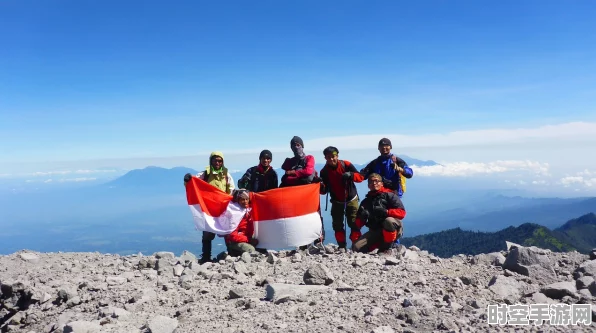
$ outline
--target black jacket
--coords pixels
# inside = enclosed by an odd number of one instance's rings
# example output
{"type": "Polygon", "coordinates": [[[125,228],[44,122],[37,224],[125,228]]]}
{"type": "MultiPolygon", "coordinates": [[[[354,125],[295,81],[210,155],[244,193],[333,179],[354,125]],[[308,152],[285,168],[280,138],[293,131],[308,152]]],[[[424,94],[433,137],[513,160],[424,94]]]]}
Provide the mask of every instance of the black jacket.
{"type": "Polygon", "coordinates": [[[247,190],[253,192],[260,192],[279,187],[278,186],[278,176],[275,170],[271,167],[264,173],[261,172],[259,166],[255,166],[248,169],[244,175],[238,181],[238,188],[247,190]]]}
{"type": "Polygon", "coordinates": [[[401,200],[396,193],[388,189],[383,188],[381,191],[370,191],[361,203],[357,213],[357,220],[356,224],[365,225],[371,230],[374,230],[382,228],[382,224],[386,217],[393,217],[401,220],[406,216],[405,208],[401,200]],[[382,208],[386,210],[387,215],[380,217],[375,215],[375,210],[378,207],[382,208]]]}

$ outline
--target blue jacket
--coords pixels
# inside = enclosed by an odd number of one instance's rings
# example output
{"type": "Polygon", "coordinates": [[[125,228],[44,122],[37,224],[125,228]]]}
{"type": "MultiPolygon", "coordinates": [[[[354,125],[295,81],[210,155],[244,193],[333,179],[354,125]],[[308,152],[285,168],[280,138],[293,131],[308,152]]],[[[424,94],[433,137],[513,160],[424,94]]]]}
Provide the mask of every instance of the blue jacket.
{"type": "MultiPolygon", "coordinates": [[[[393,154],[382,155],[372,161],[359,172],[367,179],[371,173],[379,173],[383,178],[384,187],[393,190],[401,198],[403,194],[403,190],[401,186],[401,177],[400,173],[396,171],[392,159],[393,154]]],[[[413,174],[413,171],[404,160],[396,156],[396,165],[404,169],[403,176],[408,179],[412,178],[413,174]]]]}

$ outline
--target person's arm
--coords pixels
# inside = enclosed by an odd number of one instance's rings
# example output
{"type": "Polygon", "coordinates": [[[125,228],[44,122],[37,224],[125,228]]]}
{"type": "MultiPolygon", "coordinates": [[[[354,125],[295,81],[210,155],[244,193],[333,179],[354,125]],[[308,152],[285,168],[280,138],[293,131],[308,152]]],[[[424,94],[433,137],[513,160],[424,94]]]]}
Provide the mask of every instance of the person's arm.
{"type": "Polygon", "coordinates": [[[291,170],[292,166],[291,165],[291,158],[286,158],[283,163],[281,167],[282,170],[286,171],[291,170]]]}
{"type": "Polygon", "coordinates": [[[369,218],[370,214],[365,208],[365,203],[366,203],[368,199],[364,199],[360,205],[360,206],[357,212],[357,216],[355,220],[355,225],[359,231],[363,226],[365,226],[368,221],[368,216],[369,218]]]}
{"type": "Polygon", "coordinates": [[[360,183],[365,180],[365,177],[359,172],[358,171],[352,163],[348,161],[344,161],[344,163],[346,166],[347,171],[351,172],[352,174],[352,180],[357,183],[360,183]]]}
{"type": "Polygon", "coordinates": [[[249,237],[246,236],[243,231],[240,231],[240,228],[238,228],[228,235],[227,236],[230,241],[236,243],[248,243],[249,241],[249,237]]]}
{"type": "Polygon", "coordinates": [[[397,165],[403,170],[402,175],[408,179],[412,178],[413,176],[413,171],[407,164],[403,159],[399,158],[398,157],[398,161],[397,165]]]}
{"type": "Polygon", "coordinates": [[[279,186],[279,181],[277,172],[272,168],[271,167],[272,176],[269,177],[272,177],[272,183],[273,187],[271,188],[278,188],[279,186]]]}
{"type": "Polygon", "coordinates": [[[367,179],[369,175],[373,172],[374,168],[374,164],[376,161],[376,159],[370,162],[363,168],[358,172],[364,177],[362,178],[367,179]]]}
{"type": "Polygon", "coordinates": [[[251,180],[252,168],[248,168],[246,172],[241,178],[238,182],[238,188],[241,189],[247,189],[248,187],[248,185],[251,180]]]}
{"type": "Polygon", "coordinates": [[[406,214],[405,208],[402,201],[401,200],[396,194],[392,193],[391,192],[388,199],[387,210],[387,216],[395,218],[400,219],[400,220],[405,218],[406,214]]]}
{"type": "Polygon", "coordinates": [[[235,188],[234,181],[229,171],[228,171],[227,175],[228,179],[228,183],[226,191],[226,193],[231,194],[231,193],[235,188]]]}
{"type": "Polygon", "coordinates": [[[314,172],[315,160],[313,156],[309,155],[305,157],[306,161],[306,165],[304,169],[296,170],[295,174],[297,178],[302,178],[311,176],[314,172]]]}

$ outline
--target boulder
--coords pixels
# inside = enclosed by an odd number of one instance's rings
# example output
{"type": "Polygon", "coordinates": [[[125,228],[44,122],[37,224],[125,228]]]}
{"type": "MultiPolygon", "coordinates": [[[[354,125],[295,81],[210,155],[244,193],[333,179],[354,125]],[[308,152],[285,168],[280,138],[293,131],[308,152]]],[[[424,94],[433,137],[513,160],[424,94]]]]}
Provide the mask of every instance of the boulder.
{"type": "Polygon", "coordinates": [[[334,282],[334,277],[330,270],[323,264],[317,263],[306,270],[303,276],[303,280],[305,284],[310,285],[328,285],[334,282]]]}
{"type": "Polygon", "coordinates": [[[566,296],[577,296],[577,290],[574,282],[566,281],[564,282],[559,282],[548,285],[541,288],[540,292],[549,297],[553,299],[561,299],[566,296]]]}
{"type": "Polygon", "coordinates": [[[513,278],[501,275],[497,275],[492,278],[488,285],[488,289],[494,293],[499,299],[509,304],[514,304],[521,298],[522,294],[521,290],[521,285],[518,281],[513,278]]]}
{"type": "Polygon", "coordinates": [[[162,315],[159,315],[154,317],[148,322],[147,326],[149,329],[150,333],[173,333],[179,325],[178,320],[167,317],[162,315]]]}
{"type": "Polygon", "coordinates": [[[86,321],[74,321],[65,325],[63,329],[63,333],[100,333],[101,327],[99,323],[95,323],[86,321]]]}

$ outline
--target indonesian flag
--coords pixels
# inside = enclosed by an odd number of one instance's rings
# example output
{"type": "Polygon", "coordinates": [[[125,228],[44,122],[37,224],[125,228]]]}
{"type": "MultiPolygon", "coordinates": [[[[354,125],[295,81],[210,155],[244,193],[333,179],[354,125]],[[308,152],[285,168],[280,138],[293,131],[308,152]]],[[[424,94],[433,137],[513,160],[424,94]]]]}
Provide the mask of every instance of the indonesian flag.
{"type": "Polygon", "coordinates": [[[187,200],[193,217],[195,226],[198,230],[211,232],[220,235],[225,235],[230,233],[236,229],[247,210],[236,203],[232,202],[232,196],[196,177],[192,177],[186,185],[187,200]]]}
{"type": "Polygon", "coordinates": [[[309,244],[315,240],[320,238],[322,234],[322,224],[319,212],[320,202],[319,183],[279,188],[257,193],[252,193],[251,197],[252,211],[251,215],[254,221],[255,236],[259,241],[258,247],[270,249],[280,248],[295,247],[309,244]]]}
{"type": "MultiPolygon", "coordinates": [[[[258,193],[250,192],[251,208],[251,215],[254,222],[254,233],[252,237],[259,240],[258,247],[269,249],[295,247],[309,244],[315,240],[320,238],[322,234],[322,225],[319,210],[320,205],[319,196],[319,183],[298,186],[278,188],[258,193]]],[[[231,196],[198,178],[194,177],[187,184],[186,189],[188,203],[194,218],[195,227],[200,230],[212,232],[219,235],[225,235],[234,231],[244,216],[246,210],[233,202],[231,196]]]]}

